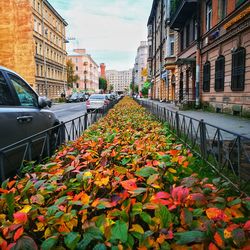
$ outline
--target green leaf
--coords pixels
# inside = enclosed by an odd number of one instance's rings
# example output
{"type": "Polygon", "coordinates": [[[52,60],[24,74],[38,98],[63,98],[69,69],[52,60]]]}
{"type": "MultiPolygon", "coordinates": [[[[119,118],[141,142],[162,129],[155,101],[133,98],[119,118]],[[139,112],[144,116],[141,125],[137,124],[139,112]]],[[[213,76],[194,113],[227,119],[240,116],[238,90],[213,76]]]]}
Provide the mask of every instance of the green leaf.
{"type": "Polygon", "coordinates": [[[94,241],[93,235],[89,233],[85,233],[83,236],[83,239],[77,244],[77,248],[75,249],[80,250],[85,250],[91,242],[93,239],[94,241]]]}
{"type": "Polygon", "coordinates": [[[171,246],[165,241],[161,246],[161,248],[159,249],[164,250],[171,250],[171,246]]]}
{"type": "Polygon", "coordinates": [[[241,203],[243,201],[239,198],[238,198],[234,200],[233,200],[227,204],[229,205],[227,206],[231,206],[230,207],[241,203]]]}
{"type": "Polygon", "coordinates": [[[56,206],[52,206],[48,208],[47,213],[48,216],[52,216],[58,211],[58,207],[56,206]]]}
{"type": "Polygon", "coordinates": [[[67,247],[71,250],[74,250],[77,246],[78,243],[80,239],[81,238],[79,233],[73,232],[69,233],[68,233],[64,239],[64,242],[67,247]]]}
{"type": "Polygon", "coordinates": [[[87,229],[86,232],[87,233],[92,235],[94,239],[101,240],[103,239],[103,235],[100,229],[96,227],[91,227],[87,229]]]}
{"type": "Polygon", "coordinates": [[[118,220],[120,221],[116,221],[116,222],[112,228],[111,231],[111,240],[117,240],[115,239],[121,240],[124,244],[127,241],[128,237],[128,226],[124,221],[118,220]]]}
{"type": "Polygon", "coordinates": [[[64,197],[60,197],[57,201],[56,199],[55,205],[59,205],[66,201],[68,197],[66,196],[62,196],[64,197]]]}
{"type": "Polygon", "coordinates": [[[138,202],[134,204],[132,208],[132,214],[133,216],[141,213],[142,211],[142,203],[138,202]]]}
{"type": "Polygon", "coordinates": [[[97,244],[93,249],[94,250],[106,250],[107,248],[105,244],[101,243],[97,244]]]}
{"type": "Polygon", "coordinates": [[[33,184],[33,182],[29,180],[26,185],[24,189],[23,188],[22,193],[25,193],[30,189],[33,184]]]}
{"type": "Polygon", "coordinates": [[[134,240],[133,236],[130,234],[128,234],[128,242],[127,240],[128,246],[131,248],[129,249],[133,249],[134,243],[135,243],[134,240]]]}
{"type": "Polygon", "coordinates": [[[154,174],[158,173],[154,168],[150,167],[144,167],[134,173],[137,174],[135,175],[141,176],[146,178],[154,174]]]}
{"type": "Polygon", "coordinates": [[[200,231],[186,231],[188,232],[175,233],[175,237],[176,243],[182,245],[188,244],[194,242],[199,243],[197,242],[202,242],[205,238],[205,233],[200,231]]]}
{"type": "Polygon", "coordinates": [[[54,236],[49,238],[44,241],[43,242],[41,246],[41,250],[48,250],[53,249],[53,247],[57,244],[58,238],[54,236]]]}
{"type": "Polygon", "coordinates": [[[140,212],[140,217],[141,217],[143,221],[150,225],[152,225],[152,220],[151,216],[147,213],[146,212],[142,212],[141,214],[140,212]]]}
{"type": "Polygon", "coordinates": [[[155,216],[158,218],[160,218],[161,226],[163,228],[168,228],[171,222],[171,214],[167,208],[166,206],[161,206],[163,205],[159,206],[155,211],[155,216]]]}
{"type": "Polygon", "coordinates": [[[45,180],[41,180],[37,181],[34,185],[34,187],[38,190],[45,182],[45,180]]]}
{"type": "Polygon", "coordinates": [[[4,197],[6,201],[8,214],[9,219],[12,220],[13,218],[13,214],[15,209],[15,205],[14,194],[13,192],[9,192],[11,193],[4,194],[4,197]]]}
{"type": "Polygon", "coordinates": [[[193,216],[196,217],[200,217],[203,213],[204,212],[203,209],[199,208],[198,209],[194,209],[193,212],[193,216]]]}
{"type": "Polygon", "coordinates": [[[122,165],[127,165],[127,163],[128,163],[132,160],[129,158],[123,158],[123,160],[121,162],[122,165]]]}

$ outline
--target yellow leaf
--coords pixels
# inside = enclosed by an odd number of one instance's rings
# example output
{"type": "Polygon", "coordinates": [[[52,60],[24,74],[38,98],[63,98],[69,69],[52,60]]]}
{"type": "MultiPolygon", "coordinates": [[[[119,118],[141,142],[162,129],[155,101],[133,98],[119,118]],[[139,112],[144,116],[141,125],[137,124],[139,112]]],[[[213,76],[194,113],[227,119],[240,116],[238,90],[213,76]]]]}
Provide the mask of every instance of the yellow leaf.
{"type": "Polygon", "coordinates": [[[109,182],[109,175],[108,177],[100,179],[95,181],[95,184],[98,186],[104,186],[102,185],[106,186],[109,182]]]}
{"type": "Polygon", "coordinates": [[[2,223],[4,220],[5,222],[6,216],[5,214],[0,214],[0,222],[2,223]]]}
{"type": "Polygon", "coordinates": [[[144,230],[141,226],[137,224],[133,224],[131,229],[128,231],[132,231],[137,232],[141,234],[144,234],[144,230]]]}
{"type": "Polygon", "coordinates": [[[37,229],[33,230],[36,232],[43,231],[44,229],[44,223],[42,222],[38,222],[36,223],[37,229]]]}
{"type": "Polygon", "coordinates": [[[85,177],[92,177],[92,173],[89,171],[86,172],[82,175],[85,177]]]}
{"type": "Polygon", "coordinates": [[[49,227],[45,230],[44,236],[45,238],[46,239],[52,235],[52,233],[49,227]]]}
{"type": "Polygon", "coordinates": [[[231,231],[230,233],[226,228],[224,231],[224,238],[227,239],[232,237],[231,231]]]}
{"type": "Polygon", "coordinates": [[[176,170],[172,168],[168,168],[168,170],[169,172],[175,174],[173,173],[177,173],[177,171],[176,170]]]}
{"type": "Polygon", "coordinates": [[[24,213],[28,213],[31,209],[32,207],[29,205],[25,205],[22,210],[18,211],[24,213]]]}

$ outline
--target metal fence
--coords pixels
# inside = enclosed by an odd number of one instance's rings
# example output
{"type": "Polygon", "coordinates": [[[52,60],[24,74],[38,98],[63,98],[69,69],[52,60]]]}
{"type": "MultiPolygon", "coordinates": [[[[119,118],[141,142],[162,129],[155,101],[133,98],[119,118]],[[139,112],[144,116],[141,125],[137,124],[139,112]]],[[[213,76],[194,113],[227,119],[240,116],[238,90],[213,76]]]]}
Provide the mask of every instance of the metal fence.
{"type": "Polygon", "coordinates": [[[84,130],[86,130],[90,125],[94,123],[100,118],[106,115],[109,109],[110,109],[118,102],[113,100],[110,104],[101,109],[96,110],[90,113],[86,113],[81,116],[58,125],[17,142],[13,144],[0,149],[0,182],[16,174],[20,174],[20,171],[25,165],[30,164],[33,166],[42,162],[46,159],[54,154],[55,150],[63,144],[69,142],[67,141],[75,140],[81,136],[84,130]]]}
{"type": "Polygon", "coordinates": [[[210,165],[215,170],[226,179],[232,183],[237,188],[243,190],[249,190],[250,188],[249,182],[250,178],[250,138],[241,135],[224,129],[205,122],[202,120],[198,120],[193,118],[168,109],[166,107],[162,107],[149,101],[141,100],[137,100],[138,103],[143,106],[160,120],[168,123],[171,131],[186,145],[190,148],[210,165]]]}

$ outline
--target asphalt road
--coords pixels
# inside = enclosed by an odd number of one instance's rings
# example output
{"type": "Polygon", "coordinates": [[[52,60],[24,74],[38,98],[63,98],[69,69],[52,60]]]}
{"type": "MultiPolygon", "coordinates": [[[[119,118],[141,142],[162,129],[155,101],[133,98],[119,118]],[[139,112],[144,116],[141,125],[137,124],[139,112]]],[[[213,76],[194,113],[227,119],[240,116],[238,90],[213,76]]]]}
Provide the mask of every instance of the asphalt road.
{"type": "Polygon", "coordinates": [[[65,122],[73,119],[83,115],[86,113],[86,106],[85,102],[81,102],[77,103],[67,103],[53,104],[51,108],[51,110],[55,113],[57,117],[60,121],[65,122]]]}

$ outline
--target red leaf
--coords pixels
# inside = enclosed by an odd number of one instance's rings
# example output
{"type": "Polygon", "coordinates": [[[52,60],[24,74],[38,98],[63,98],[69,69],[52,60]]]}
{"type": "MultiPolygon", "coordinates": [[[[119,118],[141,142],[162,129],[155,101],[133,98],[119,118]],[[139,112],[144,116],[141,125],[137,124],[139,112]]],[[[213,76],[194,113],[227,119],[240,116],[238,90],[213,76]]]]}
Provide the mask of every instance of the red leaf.
{"type": "Polygon", "coordinates": [[[16,244],[17,243],[10,243],[7,248],[7,250],[12,250],[13,248],[16,244]]]}
{"type": "Polygon", "coordinates": [[[245,230],[250,231],[250,220],[248,220],[245,224],[243,228],[245,230]]]}
{"type": "Polygon", "coordinates": [[[157,166],[161,163],[159,161],[155,160],[153,162],[153,166],[157,166]]]}
{"type": "Polygon", "coordinates": [[[159,192],[152,196],[150,200],[152,202],[156,204],[169,205],[171,203],[173,203],[167,199],[171,198],[170,197],[169,193],[165,192],[161,191],[163,192],[159,192]]]}
{"type": "Polygon", "coordinates": [[[155,198],[160,199],[168,199],[170,196],[170,194],[166,192],[162,191],[157,193],[154,195],[155,198]]]}
{"type": "Polygon", "coordinates": [[[8,193],[10,191],[0,188],[0,193],[8,193]]]}
{"type": "Polygon", "coordinates": [[[26,213],[18,212],[13,215],[14,217],[14,224],[25,224],[27,222],[28,218],[26,213]]]}
{"type": "Polygon", "coordinates": [[[21,227],[15,232],[14,237],[14,241],[17,241],[22,235],[24,231],[23,227],[21,227]]]}
{"type": "Polygon", "coordinates": [[[208,249],[211,250],[219,250],[214,243],[210,243],[208,249]]]}
{"type": "Polygon", "coordinates": [[[171,190],[171,194],[173,199],[174,199],[175,203],[180,205],[181,204],[185,203],[187,196],[188,198],[189,192],[189,188],[184,187],[182,186],[178,186],[180,187],[176,187],[171,190]]]}
{"type": "Polygon", "coordinates": [[[8,245],[7,241],[6,241],[2,239],[2,243],[0,245],[0,249],[5,250],[7,249],[7,243],[8,245]]]}
{"type": "Polygon", "coordinates": [[[122,185],[124,189],[131,191],[135,190],[137,189],[136,180],[137,179],[128,179],[130,180],[122,181],[121,184],[122,185]]]}

